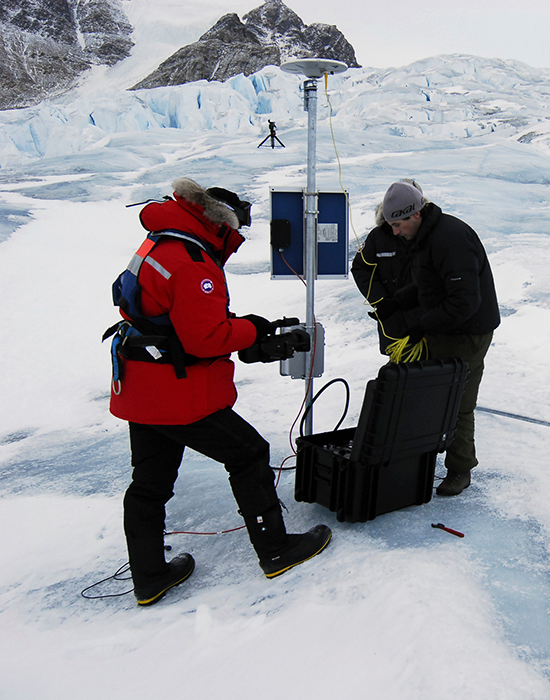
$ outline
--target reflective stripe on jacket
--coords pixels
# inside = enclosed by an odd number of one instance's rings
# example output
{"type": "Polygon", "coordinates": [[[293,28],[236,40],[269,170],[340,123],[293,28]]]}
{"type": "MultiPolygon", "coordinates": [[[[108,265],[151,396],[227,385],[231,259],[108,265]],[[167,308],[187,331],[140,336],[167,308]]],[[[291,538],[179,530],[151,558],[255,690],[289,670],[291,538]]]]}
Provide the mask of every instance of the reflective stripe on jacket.
{"type": "MultiPolygon", "coordinates": [[[[163,235],[155,245],[152,263],[142,264],[139,272],[140,308],[146,318],[167,316],[186,352],[198,358],[196,363],[187,368],[187,378],[179,381],[171,364],[157,364],[123,359],[123,378],[120,394],[111,393],[111,411],[115,416],[132,422],[150,424],[189,424],[234,404],[237,395],[233,379],[234,367],[229,354],[253,345],[256,338],[256,329],[250,321],[230,316],[228,312],[229,301],[225,277],[221,264],[197,246],[187,248],[181,240],[163,235]]],[[[204,215],[200,207],[180,199],[146,205],[140,216],[141,220],[158,233],[169,228],[188,232],[208,246],[224,261],[243,240],[237,232],[226,227],[221,236],[222,227],[211,223],[204,215]]]]}

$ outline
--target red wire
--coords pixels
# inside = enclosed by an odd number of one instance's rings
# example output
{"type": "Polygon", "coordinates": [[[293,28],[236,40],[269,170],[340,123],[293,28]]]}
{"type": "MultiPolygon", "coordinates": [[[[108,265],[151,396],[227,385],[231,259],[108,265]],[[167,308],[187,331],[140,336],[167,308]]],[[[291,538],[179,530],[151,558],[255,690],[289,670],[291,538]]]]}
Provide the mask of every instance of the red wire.
{"type": "MultiPolygon", "coordinates": [[[[289,455],[282,461],[278,471],[275,487],[277,487],[281,477],[283,465],[288,460],[294,457],[297,453],[292,442],[292,433],[304,407],[313,377],[313,371],[317,340],[317,335],[316,320],[314,315],[314,342],[312,354],[312,358],[310,372],[304,398],[299,411],[290,429],[289,436],[289,440],[293,455],[289,455]]],[[[231,533],[244,529],[247,526],[243,525],[238,527],[218,532],[204,532],[182,531],[172,531],[163,533],[166,535],[173,535],[178,534],[191,535],[212,536],[231,533]]],[[[282,251],[279,251],[284,262],[300,281],[307,287],[307,283],[304,280],[292,267],[286,260],[282,251]]]]}
{"type": "Polygon", "coordinates": [[[189,535],[203,535],[210,536],[217,535],[226,534],[240,530],[245,528],[245,525],[243,525],[238,527],[218,532],[205,532],[183,531],[172,531],[163,533],[166,535],[182,534],[189,535]]]}
{"type": "MultiPolygon", "coordinates": [[[[294,455],[297,455],[292,440],[292,435],[293,431],[305,405],[313,377],[313,372],[317,341],[317,324],[315,316],[313,317],[314,325],[314,342],[312,354],[312,358],[309,376],[307,381],[306,392],[297,416],[292,425],[289,432],[289,442],[294,455]]],[[[307,287],[307,283],[305,281],[294,269],[287,261],[282,250],[279,251],[279,252],[283,261],[299,280],[307,287]]]]}
{"type": "Polygon", "coordinates": [[[283,261],[287,266],[300,281],[307,287],[307,284],[303,278],[294,269],[288,262],[285,257],[281,249],[279,252],[283,261]]]}

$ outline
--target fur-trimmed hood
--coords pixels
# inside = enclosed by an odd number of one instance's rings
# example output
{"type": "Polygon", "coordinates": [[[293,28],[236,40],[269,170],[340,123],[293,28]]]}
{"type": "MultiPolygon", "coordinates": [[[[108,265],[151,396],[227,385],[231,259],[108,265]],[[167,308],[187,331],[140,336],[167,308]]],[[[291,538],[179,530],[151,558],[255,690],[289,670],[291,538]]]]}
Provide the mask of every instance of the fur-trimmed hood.
{"type": "Polygon", "coordinates": [[[231,254],[235,252],[245,240],[238,230],[239,220],[235,212],[210,195],[195,182],[187,178],[182,178],[173,182],[174,198],[167,198],[161,202],[151,202],[142,209],[139,216],[142,225],[148,232],[159,232],[170,229],[186,232],[197,236],[211,247],[212,251],[223,266],[231,254]]]}
{"type": "Polygon", "coordinates": [[[239,221],[236,214],[228,206],[209,195],[205,189],[189,178],[178,178],[172,184],[174,194],[178,197],[184,199],[193,204],[200,206],[204,211],[204,216],[211,222],[220,226],[226,224],[236,231],[239,227],[239,221]]]}

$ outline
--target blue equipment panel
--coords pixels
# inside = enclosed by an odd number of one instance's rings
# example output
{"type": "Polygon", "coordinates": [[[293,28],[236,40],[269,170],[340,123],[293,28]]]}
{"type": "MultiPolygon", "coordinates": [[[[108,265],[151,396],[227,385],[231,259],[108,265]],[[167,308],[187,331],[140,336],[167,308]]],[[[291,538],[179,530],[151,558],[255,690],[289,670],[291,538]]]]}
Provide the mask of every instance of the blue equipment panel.
{"type": "MultiPolygon", "coordinates": [[[[317,278],[339,279],[348,277],[349,268],[348,257],[348,205],[346,193],[341,192],[318,192],[317,248],[317,278]]],[[[294,272],[304,277],[305,263],[305,193],[304,189],[284,191],[271,188],[271,221],[284,220],[290,222],[290,246],[283,249],[281,253],[277,247],[271,246],[271,279],[295,279],[294,272]]]]}
{"type": "Polygon", "coordinates": [[[291,228],[291,246],[284,249],[282,254],[275,248],[271,246],[271,279],[295,279],[294,271],[301,276],[304,276],[305,264],[305,249],[304,245],[305,219],[305,206],[303,189],[292,191],[279,191],[271,189],[271,221],[280,219],[289,221],[291,228]]]}
{"type": "Polygon", "coordinates": [[[317,253],[317,277],[332,278],[348,278],[348,205],[346,195],[342,192],[319,192],[318,200],[317,253]]]}

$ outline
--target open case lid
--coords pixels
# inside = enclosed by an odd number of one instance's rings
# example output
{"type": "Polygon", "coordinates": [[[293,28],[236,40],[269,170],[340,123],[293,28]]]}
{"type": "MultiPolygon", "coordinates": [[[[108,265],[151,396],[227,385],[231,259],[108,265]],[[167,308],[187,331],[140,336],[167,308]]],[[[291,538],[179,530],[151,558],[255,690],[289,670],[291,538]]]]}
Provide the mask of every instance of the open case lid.
{"type": "Polygon", "coordinates": [[[368,382],[350,457],[353,462],[382,466],[390,461],[434,451],[444,451],[454,437],[458,411],[468,374],[468,363],[459,357],[446,360],[431,360],[408,363],[389,363],[380,369],[377,379],[368,382]]]}

